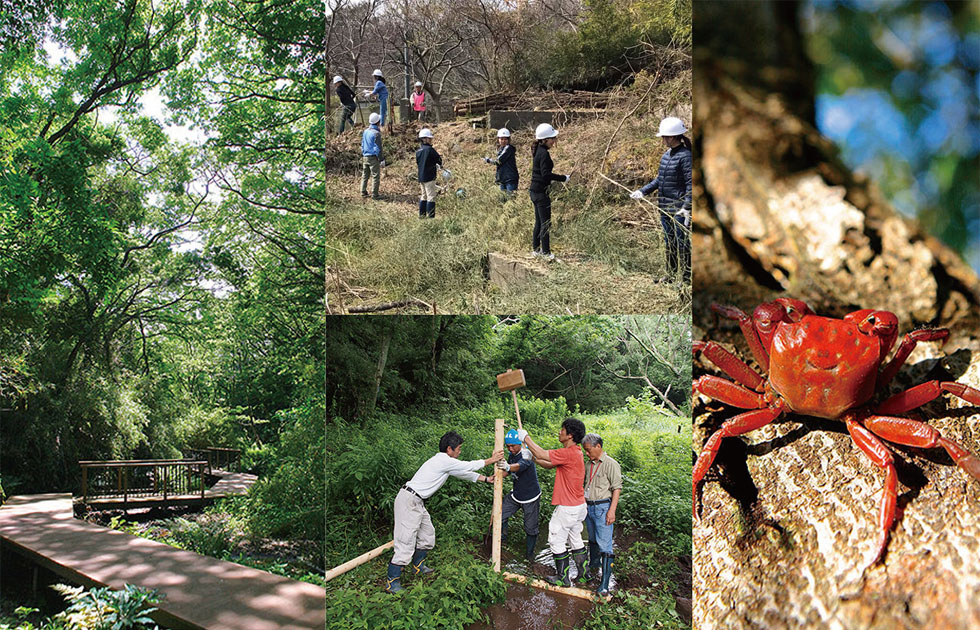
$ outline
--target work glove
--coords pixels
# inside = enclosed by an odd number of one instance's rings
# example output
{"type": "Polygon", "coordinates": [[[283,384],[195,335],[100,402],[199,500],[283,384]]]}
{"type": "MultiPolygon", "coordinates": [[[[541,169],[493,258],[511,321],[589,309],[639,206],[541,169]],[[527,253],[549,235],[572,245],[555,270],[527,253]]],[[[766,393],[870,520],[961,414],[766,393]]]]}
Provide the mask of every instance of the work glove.
{"type": "Polygon", "coordinates": [[[495,467],[503,471],[508,472],[510,471],[510,465],[506,462],[502,460],[497,462],[496,461],[495,467]]]}
{"type": "Polygon", "coordinates": [[[386,165],[386,161],[385,160],[381,160],[380,162],[380,166],[383,167],[387,166],[386,165]]]}
{"type": "Polygon", "coordinates": [[[519,429],[517,433],[518,433],[518,438],[522,443],[527,436],[528,436],[528,432],[526,430],[520,429],[519,429]]]}
{"type": "Polygon", "coordinates": [[[570,175],[565,175],[565,179],[564,180],[566,183],[570,181],[570,175]]]}
{"type": "Polygon", "coordinates": [[[634,191],[630,194],[630,198],[633,199],[640,199],[644,197],[644,193],[640,190],[639,189],[634,191]]]}
{"type": "Polygon", "coordinates": [[[489,164],[493,161],[489,158],[485,157],[483,159],[486,164],[489,164]]]}
{"type": "Polygon", "coordinates": [[[688,208],[684,208],[675,214],[675,218],[687,228],[690,228],[691,220],[691,210],[688,208]]]}
{"type": "Polygon", "coordinates": [[[372,93],[372,90],[365,90],[364,89],[363,94],[365,97],[370,97],[372,93]]]}

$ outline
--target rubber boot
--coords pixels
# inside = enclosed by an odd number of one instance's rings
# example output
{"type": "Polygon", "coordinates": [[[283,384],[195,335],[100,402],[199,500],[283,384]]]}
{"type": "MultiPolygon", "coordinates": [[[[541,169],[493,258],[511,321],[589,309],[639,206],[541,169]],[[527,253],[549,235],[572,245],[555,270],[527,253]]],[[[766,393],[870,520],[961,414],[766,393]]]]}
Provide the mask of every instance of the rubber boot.
{"type": "Polygon", "coordinates": [[[546,580],[553,585],[563,587],[568,587],[572,585],[569,575],[569,568],[570,552],[566,551],[559,554],[554,554],[554,559],[556,570],[556,576],[547,576],[546,580]]]}
{"type": "Polygon", "coordinates": [[[427,206],[428,218],[435,218],[435,209],[436,201],[429,201],[427,206]]]}
{"type": "Polygon", "coordinates": [[[535,548],[538,535],[528,535],[526,538],[526,547],[525,556],[529,563],[533,563],[535,559],[535,548]]]}
{"type": "Polygon", "coordinates": [[[601,596],[609,596],[609,588],[614,562],[614,554],[602,554],[602,576],[600,584],[596,591],[597,594],[601,596]]]}
{"type": "Polygon", "coordinates": [[[434,571],[423,563],[428,550],[429,549],[417,549],[411,561],[412,575],[414,576],[430,574],[434,571]]]}
{"type": "Polygon", "coordinates": [[[425,218],[426,214],[426,208],[427,204],[425,200],[420,200],[419,203],[419,218],[425,218]]]}
{"type": "Polygon", "coordinates": [[[389,563],[388,568],[386,584],[386,592],[391,593],[396,593],[403,590],[403,588],[400,583],[400,579],[403,566],[389,563]]]}
{"type": "Polygon", "coordinates": [[[591,541],[589,543],[589,564],[587,572],[587,575],[590,580],[598,577],[601,564],[601,555],[599,546],[597,542],[591,541]]]}
{"type": "Polygon", "coordinates": [[[576,581],[584,584],[588,579],[585,574],[585,564],[588,555],[586,549],[583,547],[582,549],[574,550],[572,553],[572,557],[577,569],[577,574],[576,581]]]}

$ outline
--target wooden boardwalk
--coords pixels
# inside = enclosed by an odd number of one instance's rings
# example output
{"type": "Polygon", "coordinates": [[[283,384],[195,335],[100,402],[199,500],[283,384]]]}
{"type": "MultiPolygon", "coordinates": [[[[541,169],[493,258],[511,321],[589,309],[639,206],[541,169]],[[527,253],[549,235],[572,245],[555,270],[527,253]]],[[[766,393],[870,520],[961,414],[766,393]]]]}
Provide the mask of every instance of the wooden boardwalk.
{"type": "Polygon", "coordinates": [[[154,617],[158,622],[176,629],[239,630],[322,630],[325,625],[325,592],[323,588],[232,563],[214,559],[92,524],[73,518],[72,496],[66,493],[11,497],[0,509],[0,541],[65,578],[87,586],[109,586],[120,589],[126,583],[156,589],[166,596],[154,617]]]}
{"type": "Polygon", "coordinates": [[[220,478],[216,484],[204,491],[203,496],[199,493],[186,494],[127,497],[121,495],[114,495],[95,497],[87,497],[86,501],[80,497],[75,499],[76,503],[82,503],[100,509],[122,508],[133,509],[155,507],[169,507],[185,505],[210,504],[219,499],[239,495],[244,495],[257,480],[257,476],[252,474],[231,472],[213,468],[211,475],[220,478]]]}

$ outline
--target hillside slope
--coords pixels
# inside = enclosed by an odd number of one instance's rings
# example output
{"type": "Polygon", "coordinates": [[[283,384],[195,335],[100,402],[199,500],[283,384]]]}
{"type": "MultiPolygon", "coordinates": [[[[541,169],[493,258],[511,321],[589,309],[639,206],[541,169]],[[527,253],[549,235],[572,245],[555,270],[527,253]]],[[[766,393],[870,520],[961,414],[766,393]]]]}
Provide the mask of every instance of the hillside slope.
{"type": "Polygon", "coordinates": [[[659,99],[648,97],[643,103],[647,114],[630,116],[621,111],[591,112],[560,128],[559,144],[552,150],[556,172],[573,176],[570,183],[552,185],[553,212],[552,249],[561,262],[546,263],[530,256],[533,209],[526,190],[530,179],[532,129],[516,129],[512,139],[517,148],[521,184],[513,199],[505,200],[494,182],[494,168],[481,159],[495,155],[495,129],[476,128],[465,119],[432,126],[436,147],[453,176],[437,200],[436,220],[419,220],[415,156],[419,124],[400,125],[383,137],[388,165],[382,176],[380,201],[361,199],[359,133],[349,133],[334,140],[327,161],[327,294],[332,313],[392,302],[411,301],[401,312],[438,311],[448,313],[499,312],[571,313],[618,312],[677,312],[690,305],[690,288],[679,276],[667,277],[663,239],[655,205],[629,199],[628,192],[654,178],[664,146],[655,133],[660,117],[674,113],[690,121],[690,110],[668,109],[665,102],[689,102],[675,97],[688,89],[689,74],[659,99]],[[618,187],[598,175],[608,145],[606,175],[622,185],[618,187]],[[500,260],[513,272],[502,280],[495,273],[500,260]],[[491,282],[491,258],[495,276],[491,282]]]}

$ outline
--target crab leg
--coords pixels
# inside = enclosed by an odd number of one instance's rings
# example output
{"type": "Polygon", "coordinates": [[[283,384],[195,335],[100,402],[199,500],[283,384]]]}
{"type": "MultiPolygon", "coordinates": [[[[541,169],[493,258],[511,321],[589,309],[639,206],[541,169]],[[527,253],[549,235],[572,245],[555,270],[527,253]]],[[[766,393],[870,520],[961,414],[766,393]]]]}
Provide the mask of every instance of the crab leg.
{"type": "Polygon", "coordinates": [[[753,391],[724,379],[713,375],[703,375],[693,382],[693,390],[703,394],[715,400],[737,407],[747,409],[760,409],[766,406],[763,394],[753,391]]]}
{"type": "Polygon", "coordinates": [[[975,405],[980,405],[980,390],[968,386],[960,383],[934,380],[913,387],[892,396],[875,408],[875,413],[888,415],[901,414],[921,406],[940,396],[943,391],[949,392],[958,397],[975,405]]]}
{"type": "Polygon", "coordinates": [[[980,480],[980,459],[961,445],[942,436],[939,431],[927,424],[907,418],[876,415],[872,415],[864,420],[864,425],[875,434],[887,441],[908,446],[924,448],[933,448],[940,447],[944,448],[957,464],[976,479],[980,480]]]}
{"type": "Polygon", "coordinates": [[[890,382],[916,346],[918,342],[941,340],[944,344],[950,333],[947,329],[922,329],[907,333],[898,348],[894,357],[881,371],[878,378],[878,386],[879,390],[885,387],[890,382]]]}
{"type": "Polygon", "coordinates": [[[755,359],[764,370],[768,372],[769,368],[769,354],[762,343],[754,326],[753,320],[741,310],[733,306],[711,304],[710,309],[718,315],[725,318],[737,321],[755,359]]]}
{"type": "Polygon", "coordinates": [[[783,413],[783,407],[781,403],[775,407],[750,411],[735,416],[724,422],[720,428],[711,435],[704,445],[693,470],[693,482],[692,507],[695,520],[699,520],[697,509],[697,493],[701,481],[711,466],[718,452],[722,438],[740,435],[758,429],[772,422],[783,413]]]}
{"type": "Polygon", "coordinates": [[[885,444],[880,440],[867,428],[863,426],[851,417],[846,417],[845,422],[852,439],[862,452],[876,465],[885,470],[885,481],[881,496],[878,523],[878,527],[880,532],[877,552],[871,564],[876,563],[882,556],[886,547],[890,530],[895,519],[897,496],[896,492],[897,476],[892,455],[885,444]]]}
{"type": "Polygon", "coordinates": [[[765,382],[763,377],[753,370],[744,362],[726,349],[713,341],[694,341],[692,348],[694,354],[701,353],[736,382],[757,391],[762,391],[765,382]]]}

